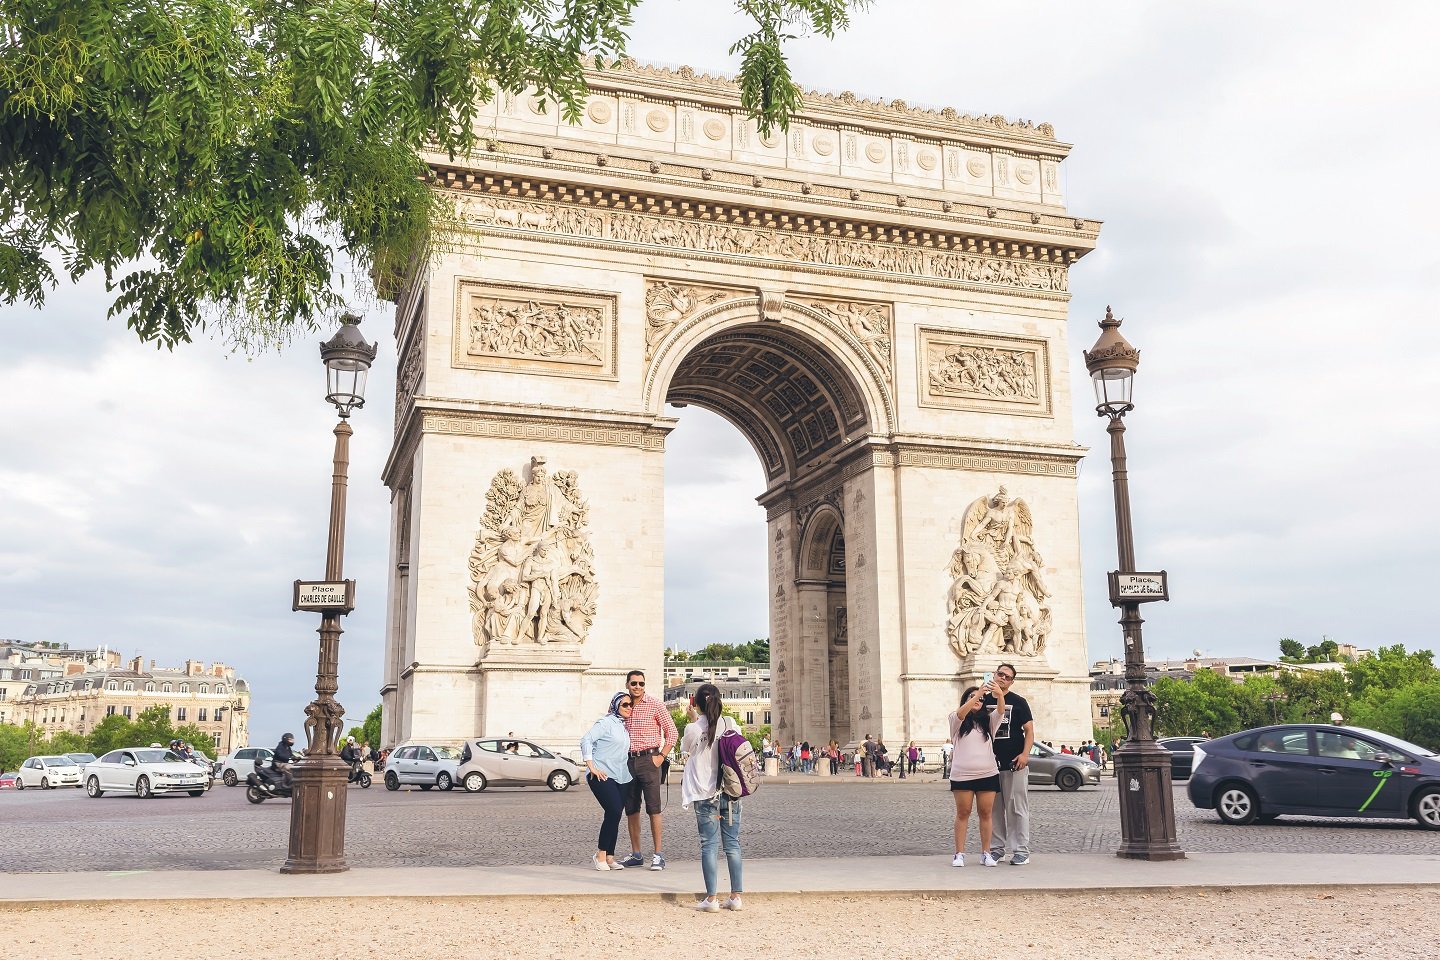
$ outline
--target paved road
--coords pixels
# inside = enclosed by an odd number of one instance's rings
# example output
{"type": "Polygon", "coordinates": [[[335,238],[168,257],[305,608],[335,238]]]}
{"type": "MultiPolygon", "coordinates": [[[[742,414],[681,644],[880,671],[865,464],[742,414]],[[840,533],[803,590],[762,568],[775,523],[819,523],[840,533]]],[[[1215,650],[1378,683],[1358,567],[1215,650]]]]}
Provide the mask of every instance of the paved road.
{"type": "MultiPolygon", "coordinates": [[[[15,872],[146,869],[238,869],[278,865],[285,858],[290,807],[287,801],[247,804],[242,789],[218,785],[202,798],[179,796],[142,800],[112,795],[92,800],[78,790],[5,792],[0,795],[0,870],[15,872]]],[[[482,794],[384,790],[378,783],[369,790],[350,787],[346,856],[354,867],[581,863],[593,849],[599,808],[583,785],[557,795],[544,789],[492,789],[482,794]]],[[[825,858],[838,856],[943,854],[949,850],[953,806],[944,785],[909,781],[772,784],[745,805],[745,853],[751,858],[825,858]]],[[[1419,830],[1411,821],[1354,821],[1285,819],[1272,824],[1237,828],[1220,825],[1212,812],[1192,809],[1180,784],[1175,800],[1182,847],[1198,852],[1376,853],[1440,856],[1440,833],[1419,830]]],[[[1118,845],[1119,827],[1115,783],[1108,780],[1101,786],[1064,794],[1052,788],[1032,789],[1033,847],[1037,854],[1105,852],[1118,845]]],[[[678,782],[671,786],[667,804],[668,852],[673,859],[693,860],[699,856],[691,813],[680,809],[678,782]]]]}

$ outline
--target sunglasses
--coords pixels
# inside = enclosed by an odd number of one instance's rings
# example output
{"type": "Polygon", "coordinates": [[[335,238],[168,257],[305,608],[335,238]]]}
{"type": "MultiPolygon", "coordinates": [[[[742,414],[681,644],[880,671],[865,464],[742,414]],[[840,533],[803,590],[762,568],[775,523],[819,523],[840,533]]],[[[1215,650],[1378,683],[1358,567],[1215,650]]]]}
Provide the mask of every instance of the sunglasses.
{"type": "Polygon", "coordinates": [[[618,705],[617,709],[624,710],[633,709],[633,703],[626,702],[628,703],[622,703],[618,705]]]}
{"type": "Polygon", "coordinates": [[[646,683],[643,681],[630,681],[627,685],[632,686],[645,687],[646,683]]]}

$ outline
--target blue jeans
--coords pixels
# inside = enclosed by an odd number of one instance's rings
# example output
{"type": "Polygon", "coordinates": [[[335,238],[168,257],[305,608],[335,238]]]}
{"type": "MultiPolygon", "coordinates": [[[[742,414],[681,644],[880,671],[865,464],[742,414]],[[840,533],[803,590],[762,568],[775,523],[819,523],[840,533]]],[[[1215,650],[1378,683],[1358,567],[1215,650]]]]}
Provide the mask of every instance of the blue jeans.
{"type": "Polygon", "coordinates": [[[739,839],[741,820],[741,801],[730,799],[722,793],[717,799],[697,801],[694,806],[701,847],[701,863],[707,898],[715,897],[718,880],[718,855],[723,841],[732,895],[743,892],[741,853],[739,839]]]}

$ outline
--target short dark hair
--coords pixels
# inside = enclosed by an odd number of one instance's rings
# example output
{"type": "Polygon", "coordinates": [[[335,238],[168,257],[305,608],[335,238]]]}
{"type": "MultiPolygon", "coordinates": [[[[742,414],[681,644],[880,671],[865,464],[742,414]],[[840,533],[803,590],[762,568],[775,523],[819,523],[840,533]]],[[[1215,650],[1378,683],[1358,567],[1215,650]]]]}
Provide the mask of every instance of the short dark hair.
{"type": "Polygon", "coordinates": [[[1013,678],[1014,677],[1018,677],[1018,672],[1016,668],[1013,664],[1007,662],[999,664],[996,668],[996,673],[1001,669],[1008,668],[1013,678]]]}
{"type": "Polygon", "coordinates": [[[646,676],[644,670],[635,669],[628,672],[626,676],[626,684],[628,684],[633,677],[638,676],[643,678],[646,676]]]}

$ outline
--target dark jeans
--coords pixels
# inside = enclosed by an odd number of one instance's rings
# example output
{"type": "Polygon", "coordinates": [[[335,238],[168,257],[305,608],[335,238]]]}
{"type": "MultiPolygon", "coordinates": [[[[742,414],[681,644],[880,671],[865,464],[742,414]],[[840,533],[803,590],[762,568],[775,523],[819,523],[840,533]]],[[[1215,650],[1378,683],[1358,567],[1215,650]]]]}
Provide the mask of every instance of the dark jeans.
{"type": "Polygon", "coordinates": [[[625,804],[624,787],[611,778],[602,781],[592,775],[587,775],[586,780],[591,791],[603,809],[604,815],[596,848],[613,857],[615,850],[619,826],[625,804]]]}

